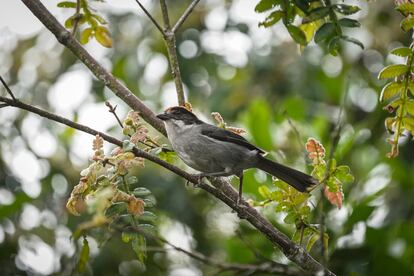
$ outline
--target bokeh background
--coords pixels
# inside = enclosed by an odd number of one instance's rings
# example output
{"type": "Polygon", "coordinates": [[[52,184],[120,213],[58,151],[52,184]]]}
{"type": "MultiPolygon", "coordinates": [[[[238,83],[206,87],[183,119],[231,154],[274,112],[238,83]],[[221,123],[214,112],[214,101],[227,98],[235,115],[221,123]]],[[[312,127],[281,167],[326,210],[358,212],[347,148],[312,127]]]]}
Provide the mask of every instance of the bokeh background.
{"type": "MultiPolygon", "coordinates": [[[[329,236],[329,267],[339,275],[414,275],[414,144],[408,136],[401,140],[400,156],[392,160],[385,158],[389,148],[383,122],[387,115],[378,99],[384,81],[377,81],[377,74],[385,65],[404,61],[387,53],[394,47],[411,44],[411,35],[401,31],[399,24],[402,18],[395,10],[392,1],[344,1],[358,5],[363,9],[352,17],[361,21],[362,27],[348,31],[365,44],[365,51],[352,44],[345,44],[340,56],[331,56],[318,46],[311,44],[300,54],[281,22],[268,30],[257,26],[266,16],[254,12],[255,0],[203,0],[177,34],[179,59],[187,96],[197,114],[211,122],[210,112],[220,112],[228,124],[245,128],[249,140],[271,153],[274,159],[309,172],[310,168],[305,163],[304,143],[308,137],[315,137],[328,148],[345,93],[342,134],[335,155],[339,164],[349,165],[356,179],[354,183],[344,187],[345,200],[342,209],[324,204],[329,236]]],[[[70,216],[64,206],[72,188],[79,181],[79,172],[86,167],[92,154],[92,137],[19,110],[9,107],[0,109],[0,275],[71,275],[77,259],[79,245],[70,238],[74,230],[86,218],[70,216]]],[[[20,1],[4,1],[0,6],[0,73],[9,83],[16,96],[24,101],[44,108],[120,138],[123,134],[103,102],[107,100],[118,105],[118,114],[122,119],[129,109],[109,91],[67,50],[41,24],[20,1]]],[[[255,253],[287,264],[287,259],[250,225],[241,221],[225,206],[204,192],[184,186],[184,181],[165,170],[148,162],[138,175],[140,184],[151,190],[157,199],[157,226],[161,235],[174,244],[228,262],[252,263],[261,260],[255,253]]],[[[104,3],[93,1],[92,6],[107,18],[115,46],[108,50],[92,40],[85,48],[155,112],[176,104],[175,87],[170,75],[164,41],[133,0],[109,0],[104,3]]],[[[149,251],[145,272],[136,261],[132,249],[117,236],[103,242],[96,237],[88,236],[92,254],[87,271],[96,275],[211,275],[218,271],[167,248],[165,253],[149,251]]],[[[261,201],[257,187],[264,184],[271,186],[269,179],[260,171],[252,170],[246,173],[245,197],[261,201]]],[[[272,204],[261,210],[274,224],[290,236],[294,230],[283,223],[283,214],[277,214],[272,204]]],[[[188,1],[168,1],[171,18],[176,19],[188,5],[188,1]]],[[[57,1],[43,0],[45,4],[62,23],[71,13],[56,7],[57,1]]],[[[158,1],[141,1],[160,20],[158,1]]],[[[318,245],[310,252],[319,259],[318,245]]],[[[5,89],[0,88],[1,95],[6,95],[5,89]]],[[[179,160],[177,164],[188,170],[179,160]]]]}

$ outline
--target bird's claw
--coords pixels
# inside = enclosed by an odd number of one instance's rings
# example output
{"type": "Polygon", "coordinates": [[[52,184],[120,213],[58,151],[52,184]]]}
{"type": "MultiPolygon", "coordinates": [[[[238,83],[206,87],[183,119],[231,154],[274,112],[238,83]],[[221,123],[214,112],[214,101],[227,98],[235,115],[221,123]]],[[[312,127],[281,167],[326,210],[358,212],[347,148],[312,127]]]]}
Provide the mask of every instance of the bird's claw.
{"type": "MultiPolygon", "coordinates": [[[[195,188],[199,187],[199,186],[202,182],[202,180],[205,176],[202,174],[198,174],[194,176],[198,179],[197,180],[196,183],[192,182],[191,183],[193,186],[195,188]]],[[[190,183],[190,181],[188,179],[186,182],[186,185],[187,187],[190,183]]]]}

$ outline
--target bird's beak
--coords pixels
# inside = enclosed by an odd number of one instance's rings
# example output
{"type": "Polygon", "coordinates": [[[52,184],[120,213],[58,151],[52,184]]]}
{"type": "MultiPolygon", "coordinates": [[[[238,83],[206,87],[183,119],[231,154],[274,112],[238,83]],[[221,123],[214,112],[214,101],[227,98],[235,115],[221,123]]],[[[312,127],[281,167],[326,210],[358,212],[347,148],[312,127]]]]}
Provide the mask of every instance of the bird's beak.
{"type": "Polygon", "coordinates": [[[156,117],[164,121],[170,119],[170,116],[167,114],[164,113],[156,115],[156,117]]]}

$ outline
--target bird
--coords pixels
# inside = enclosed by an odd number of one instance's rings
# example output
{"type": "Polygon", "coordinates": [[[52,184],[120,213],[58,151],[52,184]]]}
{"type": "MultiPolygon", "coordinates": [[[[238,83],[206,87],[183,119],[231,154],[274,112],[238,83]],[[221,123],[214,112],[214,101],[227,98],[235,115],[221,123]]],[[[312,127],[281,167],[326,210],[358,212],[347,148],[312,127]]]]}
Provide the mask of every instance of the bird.
{"type": "Polygon", "coordinates": [[[244,137],[225,129],[205,122],[201,120],[192,112],[181,106],[175,106],[167,109],[162,113],[155,116],[164,122],[167,135],[173,149],[183,162],[192,168],[200,172],[198,175],[200,181],[205,177],[226,177],[234,175],[239,178],[239,187],[237,203],[241,202],[243,190],[243,174],[245,170],[252,168],[257,168],[285,182],[300,192],[309,192],[319,183],[316,179],[309,175],[289,167],[273,161],[265,157],[265,151],[247,141],[244,137]]]}

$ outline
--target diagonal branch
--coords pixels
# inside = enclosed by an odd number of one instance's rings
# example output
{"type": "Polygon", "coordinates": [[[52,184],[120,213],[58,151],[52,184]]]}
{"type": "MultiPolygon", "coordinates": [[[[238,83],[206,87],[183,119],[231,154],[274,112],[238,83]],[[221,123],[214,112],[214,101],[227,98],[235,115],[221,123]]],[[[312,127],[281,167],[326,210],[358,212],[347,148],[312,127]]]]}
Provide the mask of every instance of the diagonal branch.
{"type": "Polygon", "coordinates": [[[0,76],[0,80],[3,85],[8,93],[15,102],[16,100],[16,99],[13,93],[2,77],[3,76],[0,76]]]}
{"type": "Polygon", "coordinates": [[[175,33],[180,27],[191,13],[200,0],[193,0],[192,2],[187,8],[184,12],[183,14],[176,23],[172,29],[172,32],[175,33]]]}
{"type": "Polygon", "coordinates": [[[109,88],[116,95],[134,110],[140,112],[140,115],[150,124],[161,133],[165,135],[165,128],[162,121],[158,119],[152,111],[126,87],[110,73],[83,48],[80,44],[56,19],[39,0],[21,0],[29,9],[56,37],[59,42],[65,46],[81,61],[89,68],[91,72],[109,88]]]}
{"type": "Polygon", "coordinates": [[[161,34],[165,35],[163,30],[162,28],[154,18],[148,11],[140,2],[139,0],[135,0],[136,2],[147,16],[153,23],[156,27],[161,33],[161,34]]]}

